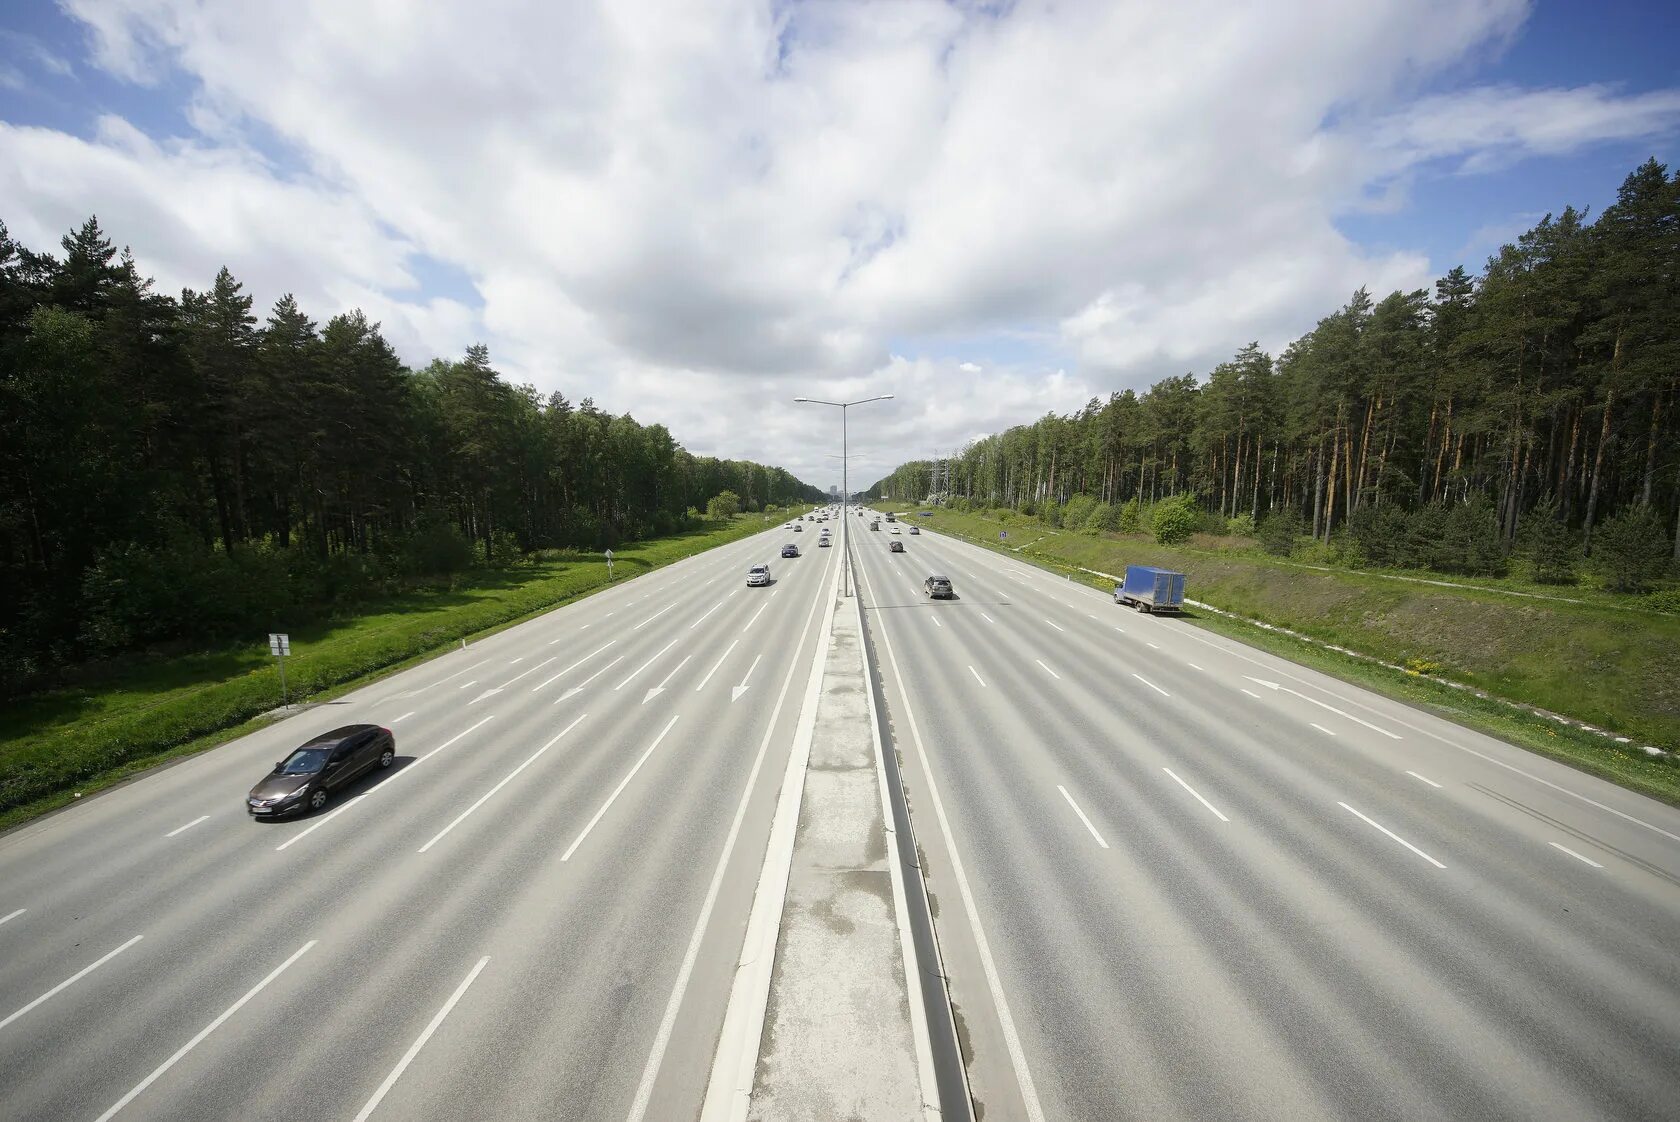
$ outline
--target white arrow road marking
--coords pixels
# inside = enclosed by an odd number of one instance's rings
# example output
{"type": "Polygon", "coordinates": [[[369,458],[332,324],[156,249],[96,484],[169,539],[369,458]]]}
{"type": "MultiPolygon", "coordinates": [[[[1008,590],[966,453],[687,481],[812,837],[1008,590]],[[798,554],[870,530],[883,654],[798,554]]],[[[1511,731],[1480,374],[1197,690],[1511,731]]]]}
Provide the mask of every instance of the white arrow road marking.
{"type": "Polygon", "coordinates": [[[571,664],[540,684],[532,688],[532,692],[537,692],[602,652],[614,644],[615,640],[610,640],[600,647],[571,664]]]}
{"type": "Polygon", "coordinates": [[[631,681],[655,662],[674,646],[679,640],[675,638],[647,661],[613,687],[615,692],[631,681]]]}
{"type": "Polygon", "coordinates": [[[624,659],[625,655],[620,655],[607,664],[580,684],[569,689],[556,700],[556,705],[582,692],[584,688],[611,669],[624,659]]]}
{"type": "Polygon", "coordinates": [[[677,673],[692,659],[693,654],[687,656],[656,686],[648,690],[643,699],[642,705],[662,693],[670,680],[677,673]]]}
{"type": "Polygon", "coordinates": [[[1270,690],[1288,693],[1395,740],[1400,740],[1402,737],[1378,726],[1354,716],[1342,710],[1278,683],[1249,676],[1244,677],[1270,690]]]}
{"type": "Polygon", "coordinates": [[[707,673],[697,686],[695,692],[702,690],[710,680],[739,642],[738,638],[737,640],[732,641],[711,669],[707,673]]]}
{"type": "Polygon", "coordinates": [[[740,683],[732,688],[731,704],[737,700],[748,688],[748,681],[762,657],[762,652],[755,658],[740,683]]]}
{"type": "Polygon", "coordinates": [[[588,714],[580,714],[574,721],[541,747],[422,846],[417,852],[425,853],[479,807],[585,719],[588,714]]]}
{"type": "Polygon", "coordinates": [[[619,784],[564,853],[562,857],[564,863],[569,859],[617,798],[674,726],[680,715],[674,715],[657,737],[619,784]]]}
{"type": "Polygon", "coordinates": [[[1395,841],[1401,844],[1439,869],[1445,869],[1444,865],[1411,843],[1402,838],[1344,802],[1338,804],[1395,841]]]}

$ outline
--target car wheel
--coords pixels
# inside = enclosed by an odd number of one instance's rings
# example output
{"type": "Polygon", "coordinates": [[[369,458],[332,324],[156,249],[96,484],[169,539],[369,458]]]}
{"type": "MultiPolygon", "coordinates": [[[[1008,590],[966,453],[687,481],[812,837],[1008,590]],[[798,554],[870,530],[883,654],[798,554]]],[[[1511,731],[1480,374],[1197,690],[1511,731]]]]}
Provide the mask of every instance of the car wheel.
{"type": "Polygon", "coordinates": [[[328,793],[324,787],[318,787],[310,795],[308,801],[309,808],[313,811],[319,811],[326,805],[329,799],[328,793]]]}
{"type": "Polygon", "coordinates": [[[382,752],[379,758],[378,765],[381,769],[387,769],[391,767],[394,761],[394,747],[387,747],[382,752]]]}

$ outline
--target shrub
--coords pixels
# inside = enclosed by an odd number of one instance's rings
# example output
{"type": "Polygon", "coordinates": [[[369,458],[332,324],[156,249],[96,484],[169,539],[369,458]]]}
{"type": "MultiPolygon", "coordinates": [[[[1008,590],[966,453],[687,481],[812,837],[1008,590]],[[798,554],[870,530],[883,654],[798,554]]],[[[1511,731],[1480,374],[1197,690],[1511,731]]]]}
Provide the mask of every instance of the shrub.
{"type": "Polygon", "coordinates": [[[1053,500],[1043,503],[1039,512],[1040,519],[1048,526],[1060,529],[1063,523],[1062,518],[1063,509],[1061,504],[1053,500]]]}
{"type": "Polygon", "coordinates": [[[1180,544],[1187,540],[1199,528],[1201,517],[1192,495],[1187,493],[1171,497],[1156,504],[1151,511],[1151,531],[1158,544],[1180,544]]]}
{"type": "Polygon", "coordinates": [[[707,517],[716,520],[722,520],[730,518],[739,513],[741,509],[741,502],[739,496],[733,491],[725,490],[710,500],[707,509],[707,517]]]}
{"type": "Polygon", "coordinates": [[[1473,575],[1504,575],[1507,565],[1494,505],[1484,494],[1476,493],[1467,501],[1453,507],[1447,514],[1444,539],[1446,567],[1453,571],[1473,575]]]}
{"type": "Polygon", "coordinates": [[[1120,506],[1117,522],[1117,531],[1124,534],[1135,534],[1141,532],[1143,527],[1143,511],[1139,499],[1135,498],[1120,506]]]}
{"type": "Polygon", "coordinates": [[[1403,565],[1416,568],[1441,569],[1447,567],[1446,529],[1448,509],[1444,503],[1432,502],[1413,512],[1408,518],[1403,555],[1403,565]]]}
{"type": "Polygon", "coordinates": [[[1574,583],[1579,547],[1574,535],[1562,520],[1557,503],[1549,497],[1533,507],[1523,527],[1523,538],[1533,570],[1533,579],[1540,583],[1565,584],[1574,583]]]}
{"type": "Polygon", "coordinates": [[[1112,532],[1118,528],[1120,508],[1109,503],[1099,503],[1092,510],[1082,527],[1085,532],[1093,534],[1112,532]]]}
{"type": "Polygon", "coordinates": [[[1256,534],[1256,524],[1252,514],[1245,513],[1228,519],[1225,525],[1225,531],[1229,536],[1252,537],[1256,534]]]}
{"type": "Polygon", "coordinates": [[[1399,506],[1366,504],[1355,511],[1350,521],[1348,531],[1361,556],[1368,564],[1379,567],[1403,567],[1408,561],[1406,544],[1409,519],[1399,506]]]}
{"type": "Polygon", "coordinates": [[[1262,521],[1257,531],[1261,546],[1268,554],[1281,557],[1289,557],[1294,550],[1297,538],[1305,532],[1304,522],[1298,509],[1292,507],[1270,511],[1262,521]]]}
{"type": "Polygon", "coordinates": [[[1651,581],[1661,576],[1668,562],[1669,548],[1662,519],[1649,506],[1633,506],[1622,511],[1599,527],[1592,540],[1592,566],[1604,579],[1609,590],[1619,592],[1639,592],[1651,581]]]}
{"type": "Polygon", "coordinates": [[[1061,511],[1060,525],[1068,530],[1079,531],[1084,529],[1093,510],[1099,505],[1096,499],[1084,494],[1076,494],[1069,499],[1061,511]]]}
{"type": "Polygon", "coordinates": [[[1680,614],[1680,589],[1668,589],[1660,591],[1652,592],[1645,595],[1640,606],[1649,610],[1676,614],[1680,614]]]}

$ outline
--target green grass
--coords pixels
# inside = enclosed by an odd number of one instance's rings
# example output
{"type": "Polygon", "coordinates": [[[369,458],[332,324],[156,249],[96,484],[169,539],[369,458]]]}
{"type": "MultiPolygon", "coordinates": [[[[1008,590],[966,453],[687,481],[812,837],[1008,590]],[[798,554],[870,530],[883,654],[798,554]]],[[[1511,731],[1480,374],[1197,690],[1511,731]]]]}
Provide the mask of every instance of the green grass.
{"type": "Polygon", "coordinates": [[[1492,592],[1388,580],[1379,575],[1349,571],[1320,571],[1241,551],[1163,547],[1141,537],[1055,532],[1030,519],[1001,522],[987,516],[939,510],[922,523],[998,550],[998,530],[1009,531],[1008,546],[1027,545],[1017,556],[1107,589],[1105,581],[1072,571],[1076,566],[1118,574],[1127,563],[1160,565],[1187,573],[1189,596],[1219,608],[1413,670],[1478,688],[1499,698],[1543,708],[1634,739],[1626,746],[1462,691],[1205,612],[1194,614],[1196,624],[1441,714],[1680,806],[1680,769],[1674,756],[1656,759],[1636,750],[1640,744],[1680,747],[1680,616],[1633,610],[1612,602],[1573,604],[1511,597],[1492,592]]]}
{"type": "MultiPolygon", "coordinates": [[[[262,715],[280,705],[280,676],[262,635],[258,641],[230,648],[175,655],[138,655],[121,663],[87,669],[75,686],[7,702],[0,742],[0,829],[51,810],[149,767],[214,747],[261,725],[262,715]]],[[[399,595],[347,616],[292,630],[286,676],[290,699],[326,700],[431,656],[607,587],[607,568],[602,560],[561,560],[467,574],[448,587],[399,595]]],[[[634,544],[615,551],[614,577],[618,582],[763,530],[767,522],[750,514],[730,524],[634,544]]]]}

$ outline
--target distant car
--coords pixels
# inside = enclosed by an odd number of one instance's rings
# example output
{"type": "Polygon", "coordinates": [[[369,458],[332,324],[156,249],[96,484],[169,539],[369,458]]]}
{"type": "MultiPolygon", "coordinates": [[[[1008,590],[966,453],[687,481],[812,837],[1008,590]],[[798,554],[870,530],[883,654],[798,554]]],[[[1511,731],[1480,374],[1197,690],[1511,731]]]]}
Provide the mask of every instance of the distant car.
{"type": "Polygon", "coordinates": [[[889,551],[895,553],[901,553],[905,552],[904,542],[895,540],[890,543],[889,547],[889,551]]]}
{"type": "Polygon", "coordinates": [[[769,567],[761,564],[753,566],[749,569],[746,582],[748,587],[761,586],[768,586],[771,582],[771,575],[769,567]]]}
{"type": "Polygon", "coordinates": [[[911,525],[908,531],[910,535],[917,536],[921,535],[919,527],[915,525],[911,525]]]}
{"type": "Polygon", "coordinates": [[[804,516],[797,516],[796,521],[803,522],[804,520],[804,516]]]}
{"type": "Polygon", "coordinates": [[[954,599],[954,591],[950,579],[941,575],[929,575],[924,582],[924,588],[926,595],[933,599],[954,599]]]}
{"type": "Polygon", "coordinates": [[[894,535],[899,535],[901,532],[899,525],[894,524],[892,527],[890,532],[894,535]]]}
{"type": "Polygon", "coordinates": [[[272,772],[252,788],[247,798],[247,810],[252,816],[275,817],[306,811],[318,811],[327,805],[333,794],[367,771],[391,767],[395,757],[394,735],[388,728],[364,723],[344,726],[313,737],[276,764],[272,772]]]}
{"type": "Polygon", "coordinates": [[[869,527],[871,531],[879,531],[880,527],[879,522],[871,522],[869,527]]]}
{"type": "Polygon", "coordinates": [[[831,541],[829,537],[825,536],[820,538],[818,543],[819,547],[831,547],[831,541]]]}
{"type": "Polygon", "coordinates": [[[803,526],[796,523],[793,527],[794,532],[802,532],[803,526]]]}
{"type": "Polygon", "coordinates": [[[786,558],[796,558],[800,556],[799,548],[796,544],[790,543],[783,546],[781,552],[781,557],[786,558]]]}

